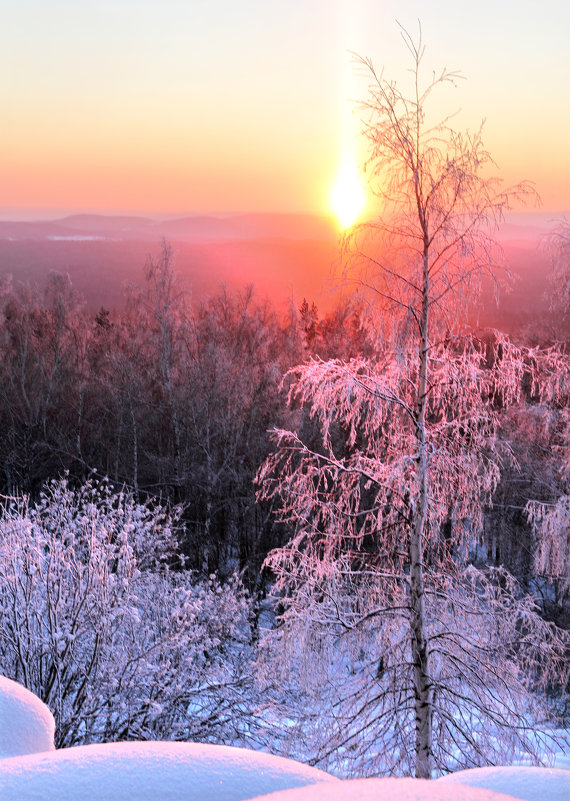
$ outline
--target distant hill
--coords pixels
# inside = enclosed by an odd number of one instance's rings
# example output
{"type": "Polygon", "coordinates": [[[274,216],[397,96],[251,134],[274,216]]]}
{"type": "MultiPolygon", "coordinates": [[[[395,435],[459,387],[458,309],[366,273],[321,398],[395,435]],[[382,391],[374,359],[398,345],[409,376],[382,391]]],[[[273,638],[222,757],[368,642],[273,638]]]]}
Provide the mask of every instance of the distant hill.
{"type": "Polygon", "coordinates": [[[143,270],[148,255],[157,253],[162,239],[167,239],[174,247],[177,271],[196,299],[217,290],[222,283],[234,288],[253,283],[261,296],[270,296],[278,303],[293,295],[296,303],[306,295],[329,307],[325,286],[337,254],[338,235],[332,220],[309,215],[288,215],[266,214],[226,216],[193,216],[164,220],[135,216],[116,216],[77,214],[53,221],[27,222],[0,221],[0,275],[12,274],[14,280],[43,285],[50,270],[69,273],[74,286],[93,308],[110,307],[122,303],[125,283],[142,284],[143,270]]]}
{"type": "MultiPolygon", "coordinates": [[[[233,288],[253,283],[259,295],[271,297],[278,306],[291,300],[299,304],[303,297],[316,302],[321,312],[333,306],[337,296],[329,291],[338,261],[338,235],[332,219],[304,214],[194,215],[169,219],[157,219],[143,216],[76,214],[52,221],[24,222],[0,221],[0,275],[12,274],[14,280],[43,285],[50,269],[69,273],[74,285],[92,308],[122,304],[124,283],[143,283],[143,270],[148,254],[157,254],[163,237],[171,243],[176,255],[176,270],[197,300],[214,291],[223,283],[233,288]]],[[[547,254],[541,245],[544,236],[563,215],[526,214],[510,215],[499,233],[510,269],[519,276],[511,292],[503,295],[501,305],[497,310],[489,291],[480,319],[481,323],[509,329],[523,327],[546,310],[545,293],[550,266],[547,254]]]]}
{"type": "Polygon", "coordinates": [[[289,239],[299,240],[306,239],[331,240],[336,241],[337,235],[334,220],[310,215],[276,214],[249,214],[243,215],[220,217],[207,216],[188,217],[165,221],[159,224],[158,228],[164,235],[180,237],[186,241],[245,240],[262,238],[289,239]]]}
{"type": "Polygon", "coordinates": [[[86,214],[75,214],[56,221],[62,228],[83,232],[118,233],[140,232],[153,227],[154,223],[151,219],[145,217],[133,216],[86,214]]]}
{"type": "Polygon", "coordinates": [[[198,215],[162,220],[139,216],[84,214],[76,214],[51,221],[26,222],[0,221],[0,239],[48,239],[56,237],[83,238],[88,239],[95,235],[103,238],[142,239],[159,240],[163,237],[186,241],[225,241],[263,238],[290,239],[336,239],[337,233],[333,219],[304,214],[253,214],[216,216],[198,215]]]}

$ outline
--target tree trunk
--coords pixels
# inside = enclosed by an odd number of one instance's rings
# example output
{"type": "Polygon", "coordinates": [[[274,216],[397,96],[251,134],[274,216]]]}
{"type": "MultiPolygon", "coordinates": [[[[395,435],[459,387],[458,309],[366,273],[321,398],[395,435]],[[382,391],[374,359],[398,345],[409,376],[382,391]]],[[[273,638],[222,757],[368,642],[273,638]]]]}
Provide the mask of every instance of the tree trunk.
{"type": "Polygon", "coordinates": [[[416,755],[416,778],[431,778],[432,763],[432,729],[431,684],[429,672],[429,656],[424,596],[422,533],[424,525],[424,515],[418,508],[415,515],[415,524],[411,534],[410,551],[411,562],[410,583],[411,624],[411,644],[414,680],[416,735],[415,749],[416,755]]]}
{"type": "Polygon", "coordinates": [[[424,279],[422,305],[416,434],[418,446],[417,459],[418,464],[417,473],[418,490],[416,503],[413,509],[413,527],[410,533],[410,594],[411,616],[411,645],[414,680],[416,734],[415,750],[416,758],[416,778],[431,778],[432,766],[432,721],[431,688],[428,641],[426,621],[423,555],[423,545],[427,520],[428,490],[428,463],[426,445],[426,427],[425,416],[427,399],[429,342],[428,335],[429,309],[429,253],[426,233],[426,243],[424,249],[424,279]]]}

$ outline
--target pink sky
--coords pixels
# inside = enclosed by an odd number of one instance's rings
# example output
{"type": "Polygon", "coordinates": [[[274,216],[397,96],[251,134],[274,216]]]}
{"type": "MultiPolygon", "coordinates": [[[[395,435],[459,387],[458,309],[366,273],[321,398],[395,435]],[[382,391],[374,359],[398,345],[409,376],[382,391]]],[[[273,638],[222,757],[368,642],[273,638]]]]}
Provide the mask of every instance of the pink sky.
{"type": "Polygon", "coordinates": [[[0,216],[32,216],[39,212],[86,211],[167,213],[249,211],[329,212],[328,196],[338,165],[348,156],[357,161],[364,156],[357,145],[359,124],[350,101],[366,96],[366,82],[353,75],[348,49],[370,57],[398,81],[406,81],[408,63],[394,18],[413,31],[420,16],[426,44],[426,69],[458,68],[468,79],[442,96],[442,111],[459,111],[456,126],[475,128],[486,117],[485,141],[508,183],[525,179],[534,180],[547,211],[569,209],[570,57],[566,39],[570,26],[570,5],[561,1],[483,0],[475,8],[447,0],[397,2],[393,0],[208,0],[118,0],[79,4],[74,0],[20,0],[3,11],[0,56],[4,137],[0,157],[0,216]]]}

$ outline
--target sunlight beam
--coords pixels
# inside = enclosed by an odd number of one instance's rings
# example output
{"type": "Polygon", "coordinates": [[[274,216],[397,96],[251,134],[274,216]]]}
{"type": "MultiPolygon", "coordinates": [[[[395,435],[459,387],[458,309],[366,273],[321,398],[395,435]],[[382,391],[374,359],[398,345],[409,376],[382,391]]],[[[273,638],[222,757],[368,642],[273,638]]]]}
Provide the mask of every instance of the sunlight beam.
{"type": "Polygon", "coordinates": [[[345,159],[340,166],[330,193],[330,204],[342,230],[352,227],[357,221],[364,208],[366,195],[360,174],[355,164],[345,159]]]}

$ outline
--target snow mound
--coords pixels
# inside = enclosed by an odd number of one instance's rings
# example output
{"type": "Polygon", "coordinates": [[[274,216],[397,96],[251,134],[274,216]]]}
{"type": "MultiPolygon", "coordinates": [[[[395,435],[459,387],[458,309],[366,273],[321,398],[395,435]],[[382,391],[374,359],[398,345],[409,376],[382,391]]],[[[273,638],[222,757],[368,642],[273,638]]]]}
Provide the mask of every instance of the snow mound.
{"type": "Polygon", "coordinates": [[[561,768],[519,767],[485,767],[461,771],[447,775],[437,780],[438,784],[446,783],[455,787],[457,783],[474,787],[491,789],[527,801],[570,801],[570,771],[561,768]]]}
{"type": "Polygon", "coordinates": [[[283,789],[324,782],[341,783],[338,779],[326,773],[291,760],[245,749],[226,746],[171,742],[127,742],[79,746],[44,754],[16,757],[0,762],[0,800],[5,801],[151,801],[240,801],[283,789]]]}
{"type": "Polygon", "coordinates": [[[366,779],[348,780],[336,783],[315,785],[272,793],[251,801],[515,801],[512,797],[491,790],[454,784],[449,786],[431,781],[409,778],[370,778],[366,779]]]}
{"type": "Polygon", "coordinates": [[[4,676],[0,676],[0,758],[6,758],[46,751],[54,751],[54,735],[55,727],[53,715],[45,704],[35,695],[20,684],[4,676]]]}

